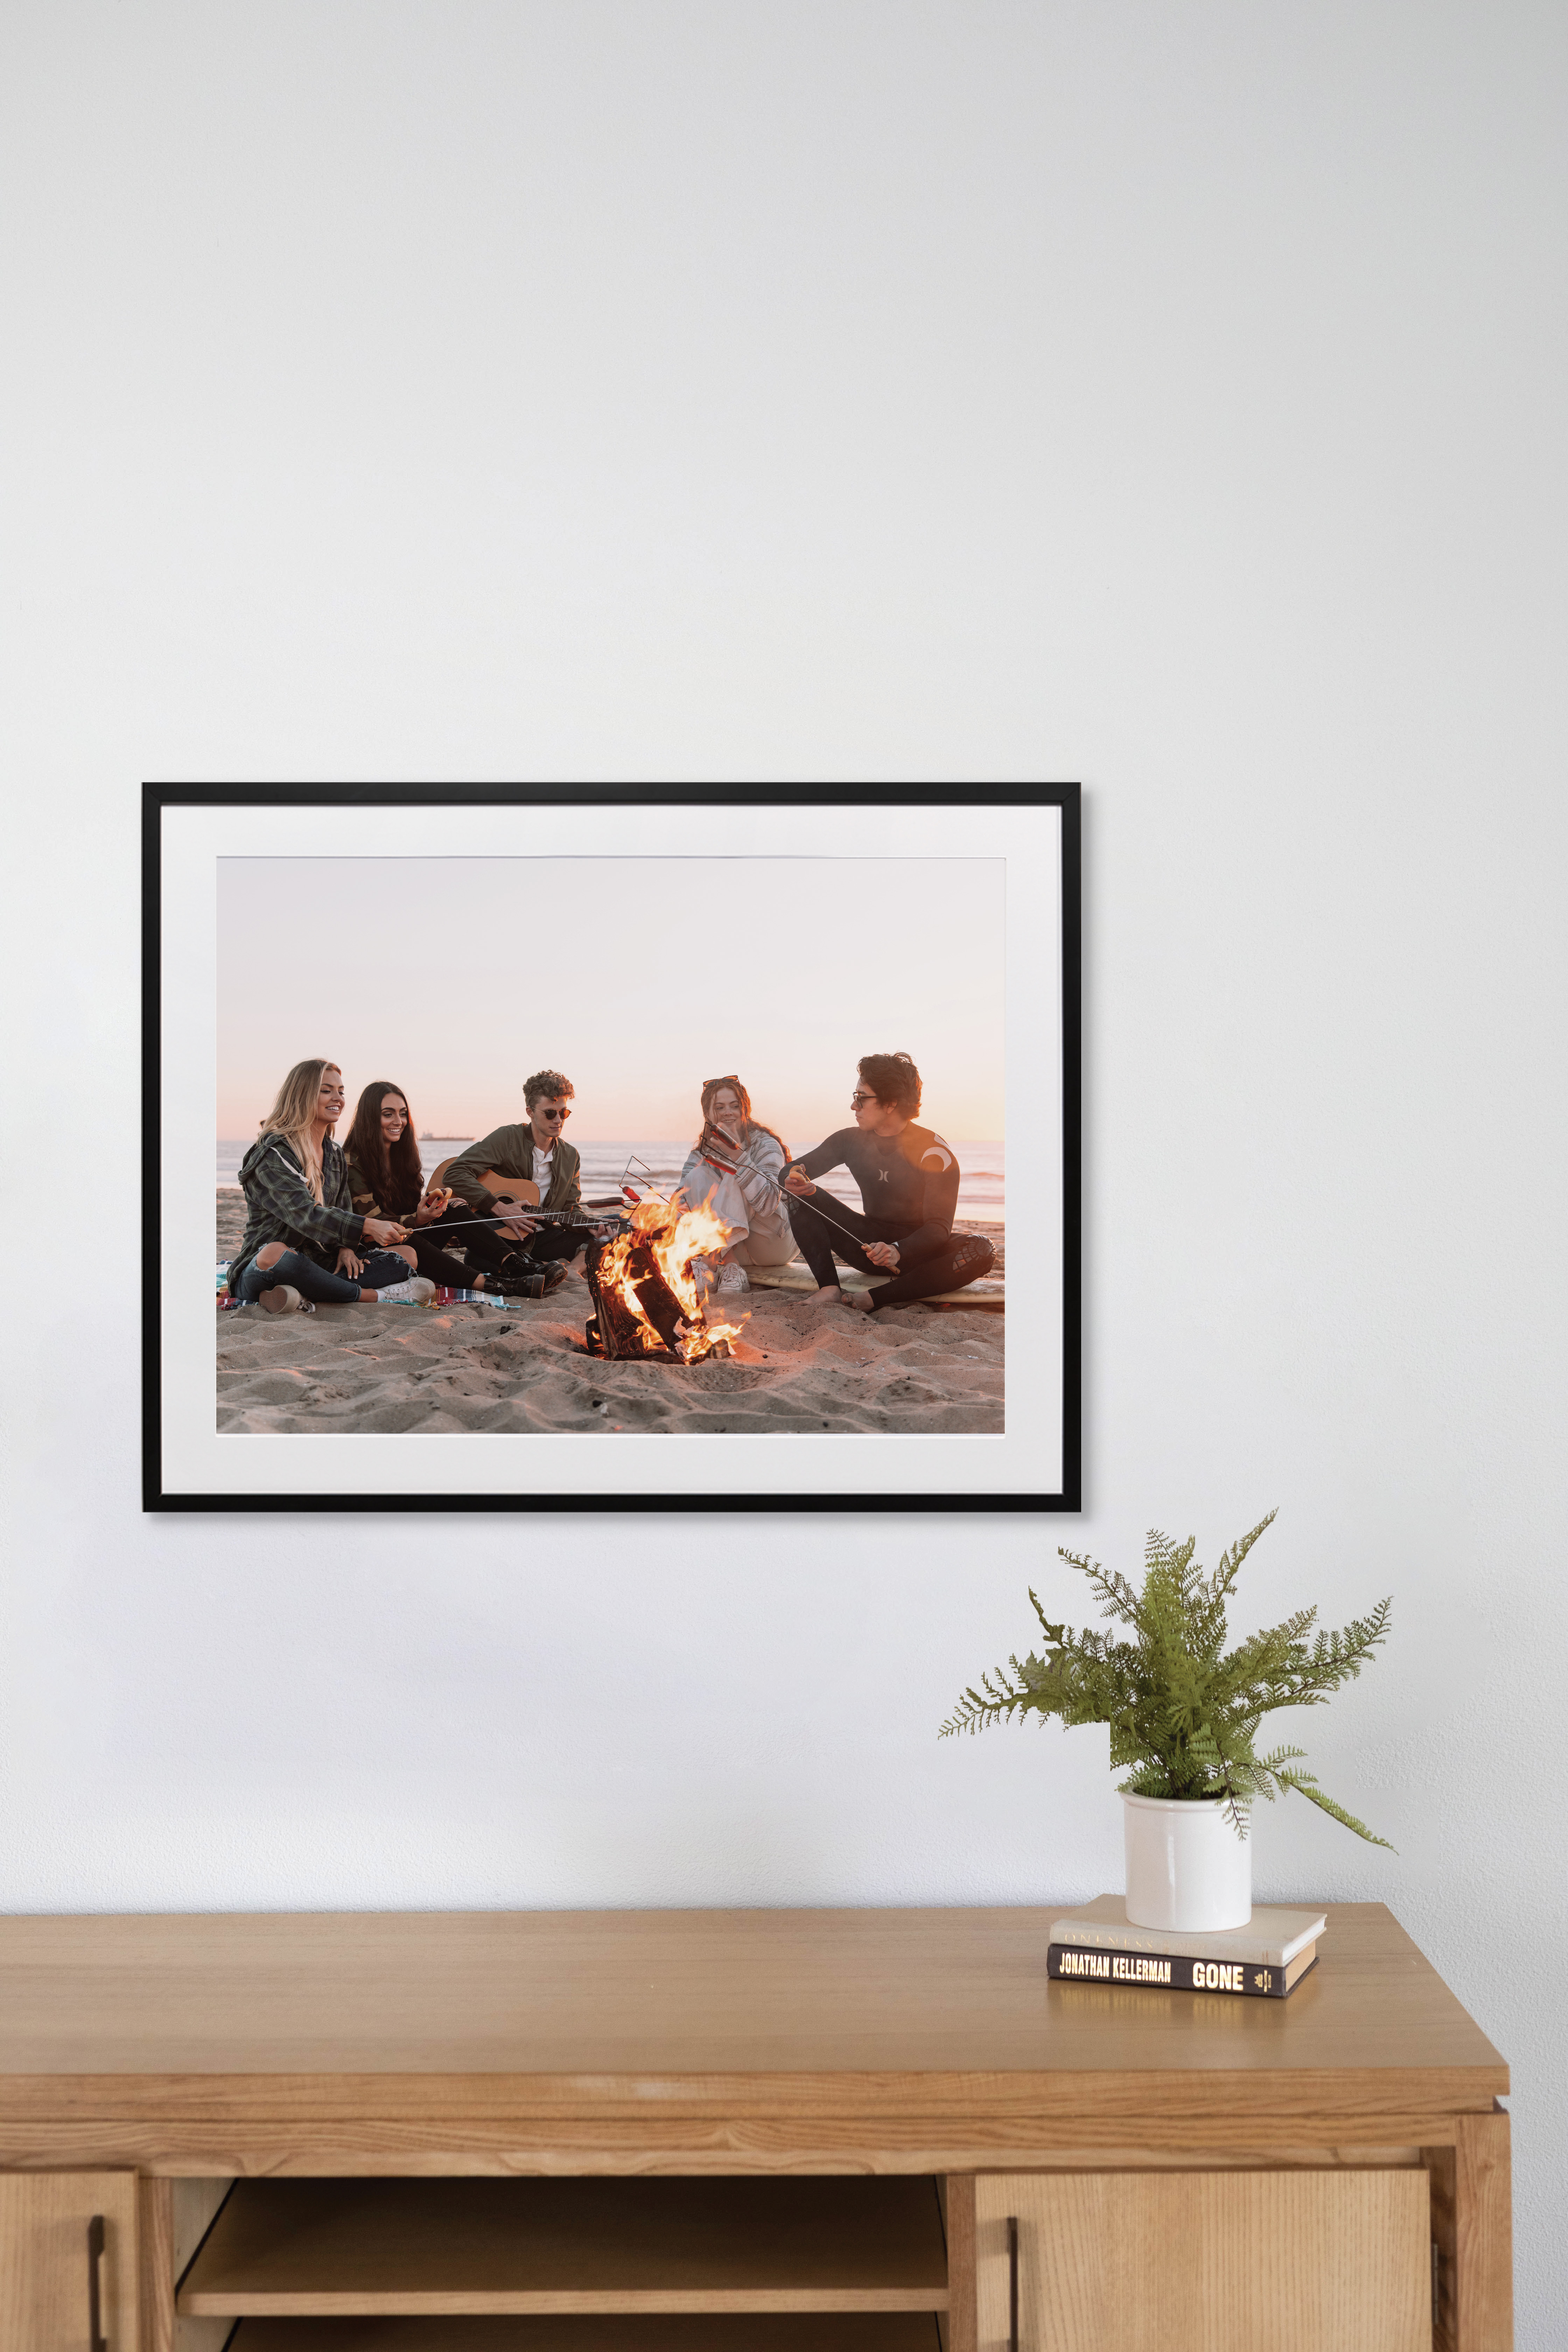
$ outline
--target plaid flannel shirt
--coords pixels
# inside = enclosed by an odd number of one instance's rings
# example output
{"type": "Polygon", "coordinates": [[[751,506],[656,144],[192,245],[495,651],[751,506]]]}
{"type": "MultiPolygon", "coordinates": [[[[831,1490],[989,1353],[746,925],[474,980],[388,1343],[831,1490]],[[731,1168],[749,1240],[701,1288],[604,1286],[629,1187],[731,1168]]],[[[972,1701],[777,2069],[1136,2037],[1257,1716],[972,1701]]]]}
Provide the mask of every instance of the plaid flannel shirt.
{"type": "Polygon", "coordinates": [[[347,1167],[342,1148],[331,1138],[323,1139],[321,1202],[318,1203],[306,1182],[302,1164],[293,1149],[279,1133],[268,1132],[259,1136],[244,1155],[237,1176],[247,1202],[247,1221],[240,1248],[229,1269],[230,1290],[262,1247],[270,1242],[282,1242],[330,1272],[335,1269],[337,1254],[342,1246],[358,1247],[363,1237],[363,1218],[353,1211],[347,1167]]]}

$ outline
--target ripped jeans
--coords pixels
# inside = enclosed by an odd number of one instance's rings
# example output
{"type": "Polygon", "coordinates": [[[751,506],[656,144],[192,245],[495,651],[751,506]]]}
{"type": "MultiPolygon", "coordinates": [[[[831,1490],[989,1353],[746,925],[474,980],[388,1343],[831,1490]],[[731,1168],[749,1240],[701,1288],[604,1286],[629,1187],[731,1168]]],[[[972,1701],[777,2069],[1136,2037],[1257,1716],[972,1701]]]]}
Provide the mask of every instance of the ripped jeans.
{"type": "Polygon", "coordinates": [[[319,1303],[354,1303],[365,1289],[379,1290],[409,1279],[413,1270],[405,1259],[391,1252],[374,1248],[364,1255],[363,1279],[353,1280],[323,1268],[300,1252],[285,1250],[275,1265],[264,1270],[253,1260],[240,1278],[237,1295],[242,1304],[254,1303],[263,1292],[281,1285],[292,1286],[305,1299],[319,1303]]]}

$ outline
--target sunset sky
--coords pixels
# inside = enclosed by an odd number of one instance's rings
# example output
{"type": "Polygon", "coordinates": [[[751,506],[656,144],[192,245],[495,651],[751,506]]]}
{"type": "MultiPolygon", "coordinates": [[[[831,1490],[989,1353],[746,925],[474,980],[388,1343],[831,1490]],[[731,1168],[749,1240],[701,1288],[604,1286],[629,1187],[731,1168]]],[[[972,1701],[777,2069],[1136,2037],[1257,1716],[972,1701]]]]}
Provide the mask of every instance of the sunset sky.
{"type": "MultiPolygon", "coordinates": [[[[251,1136],[290,1064],[319,1054],[341,1064],[352,1105],[363,1084],[388,1079],[405,1090],[417,1128],[439,1135],[475,1135],[522,1115],[521,1080],[542,1066],[561,1069],[575,1084],[574,1139],[677,1139],[696,1129],[701,1080],[733,1070],[750,1087],[755,1111],[799,1150],[847,1123],[858,1055],[906,1049],[924,1077],[923,1119],[953,1139],[1004,1137],[1004,859],[994,858],[222,857],[218,860],[218,1135],[251,1136]]],[[[831,840],[833,813],[812,811],[810,825],[831,840]]]]}

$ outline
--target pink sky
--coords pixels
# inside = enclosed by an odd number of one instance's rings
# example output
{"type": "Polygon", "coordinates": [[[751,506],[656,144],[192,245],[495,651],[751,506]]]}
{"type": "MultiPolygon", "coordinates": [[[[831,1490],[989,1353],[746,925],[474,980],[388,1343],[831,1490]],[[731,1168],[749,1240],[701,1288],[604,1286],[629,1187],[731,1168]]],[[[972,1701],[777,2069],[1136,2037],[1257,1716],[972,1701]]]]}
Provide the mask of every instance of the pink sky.
{"type": "Polygon", "coordinates": [[[702,1079],[737,1070],[752,1091],[755,1111],[799,1148],[847,1121],[858,1055],[906,1049],[923,1073],[925,1119],[954,1138],[1003,1136],[1004,862],[1001,858],[819,859],[780,856],[762,859],[226,858],[219,861],[218,1134],[240,1139],[253,1133],[289,1065],[318,1053],[340,1063],[352,1103],[363,1084],[387,1078],[405,1089],[420,1129],[464,1136],[522,1116],[521,1080],[542,1066],[562,1069],[576,1086],[573,1136],[589,1139],[681,1137],[694,1125],[702,1079]]]}

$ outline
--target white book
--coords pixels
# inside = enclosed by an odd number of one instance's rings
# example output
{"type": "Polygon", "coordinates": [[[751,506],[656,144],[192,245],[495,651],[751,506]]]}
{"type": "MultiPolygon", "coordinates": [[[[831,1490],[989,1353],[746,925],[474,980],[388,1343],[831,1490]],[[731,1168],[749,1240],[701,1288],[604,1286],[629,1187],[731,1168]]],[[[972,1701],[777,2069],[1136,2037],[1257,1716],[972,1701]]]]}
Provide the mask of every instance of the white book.
{"type": "Polygon", "coordinates": [[[1123,1895],[1100,1895],[1078,1912],[1058,1917],[1051,1924],[1049,1941],[1055,1945],[1252,1963],[1283,1969],[1303,1949],[1324,1935],[1327,1916],[1321,1910],[1255,1905],[1247,1926],[1229,1930],[1201,1932],[1144,1928],[1129,1925],[1123,1895]]]}

